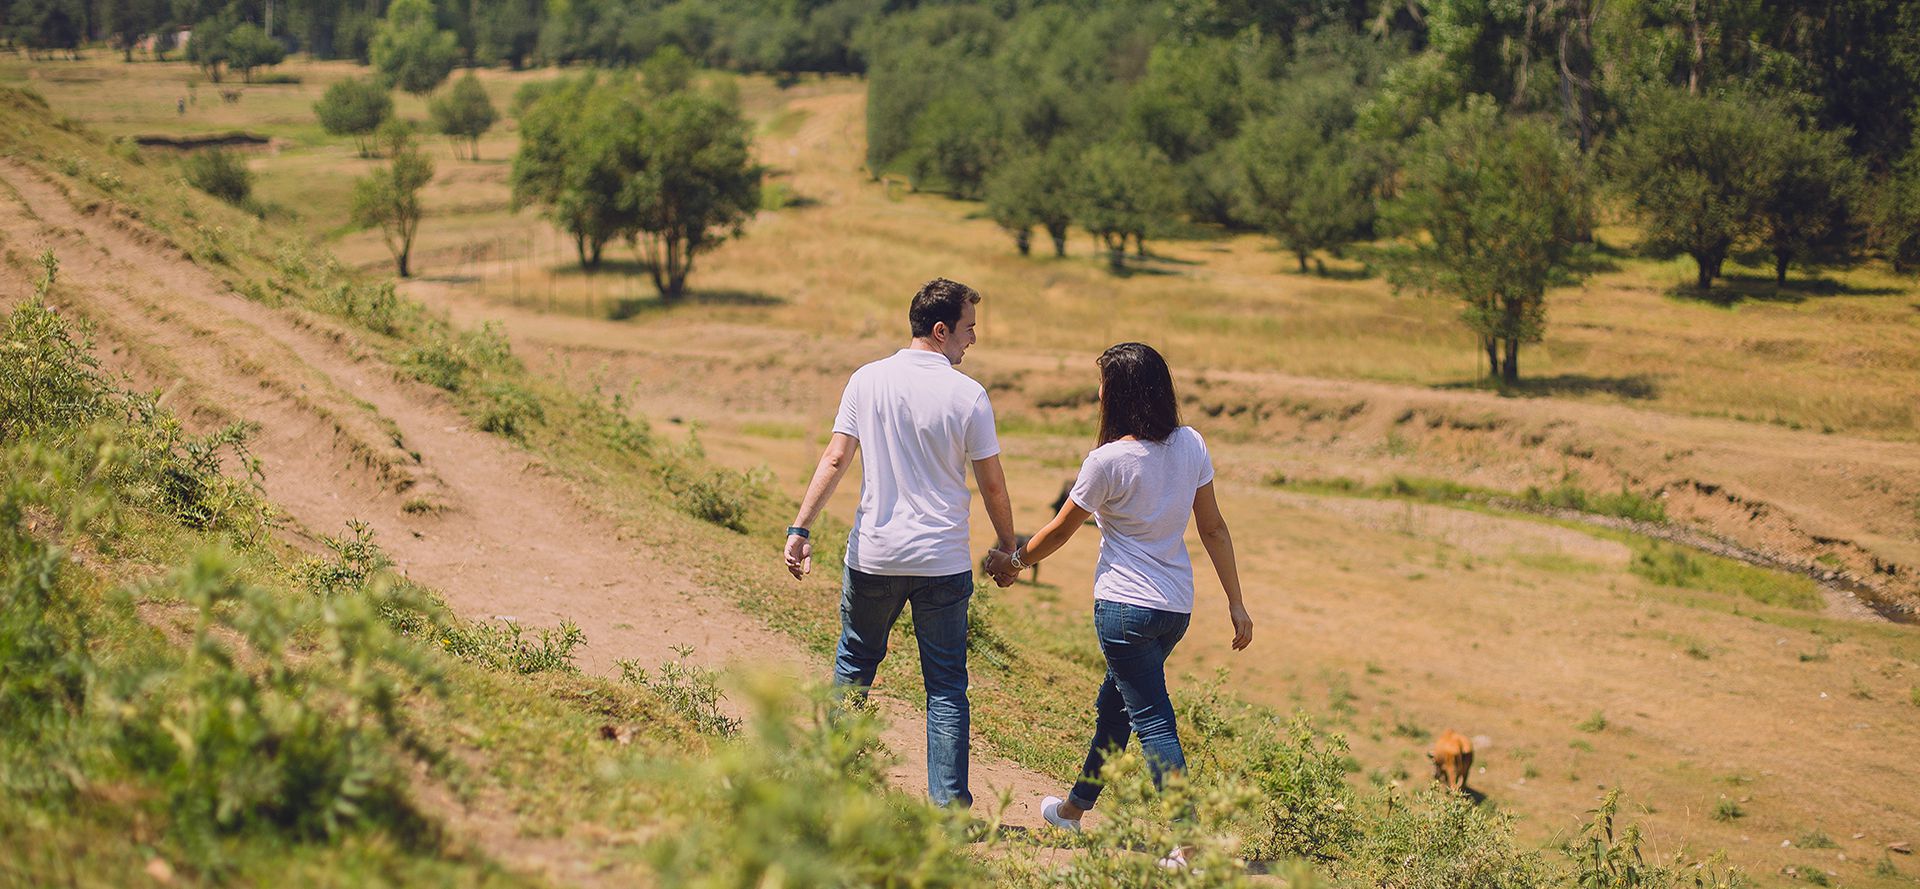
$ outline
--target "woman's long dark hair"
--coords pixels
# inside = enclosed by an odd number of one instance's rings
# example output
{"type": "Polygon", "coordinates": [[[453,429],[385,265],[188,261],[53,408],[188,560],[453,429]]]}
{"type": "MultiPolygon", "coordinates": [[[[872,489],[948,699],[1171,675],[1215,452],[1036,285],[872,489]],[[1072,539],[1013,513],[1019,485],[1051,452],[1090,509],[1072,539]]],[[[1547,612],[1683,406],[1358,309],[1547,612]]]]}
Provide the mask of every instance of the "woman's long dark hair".
{"type": "Polygon", "coordinates": [[[1141,440],[1158,442],[1166,440],[1181,424],[1170,371],[1162,355],[1144,343],[1130,342],[1113,346],[1104,352],[1097,361],[1101,376],[1099,444],[1103,445],[1129,435],[1141,440]]]}

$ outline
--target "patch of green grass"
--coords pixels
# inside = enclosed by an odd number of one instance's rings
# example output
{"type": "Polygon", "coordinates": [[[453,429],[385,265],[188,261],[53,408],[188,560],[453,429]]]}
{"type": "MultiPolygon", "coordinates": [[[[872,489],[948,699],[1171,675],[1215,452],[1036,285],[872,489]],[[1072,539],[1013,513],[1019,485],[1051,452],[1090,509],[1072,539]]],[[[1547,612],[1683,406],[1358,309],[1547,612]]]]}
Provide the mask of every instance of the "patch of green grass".
{"type": "Polygon", "coordinates": [[[741,425],[740,430],[743,434],[764,438],[783,440],[798,440],[806,437],[808,429],[798,424],[769,421],[749,421],[741,425]]]}
{"type": "Polygon", "coordinates": [[[1795,842],[1795,846],[1805,849],[1821,849],[1836,848],[1837,844],[1823,832],[1816,830],[1801,835],[1795,842]]]}
{"type": "Polygon", "coordinates": [[[1734,800],[1723,797],[1717,801],[1709,815],[1712,820],[1725,823],[1733,821],[1743,817],[1747,814],[1740,804],[1734,800]]]}
{"type": "Polygon", "coordinates": [[[1603,712],[1596,711],[1586,719],[1576,725],[1577,730],[1589,733],[1597,733],[1603,731],[1608,727],[1609,723],[1603,712]]]}
{"type": "Polygon", "coordinates": [[[1708,591],[1745,597],[1764,604],[1810,611],[1822,608],[1824,600],[1816,583],[1805,577],[1746,565],[1735,561],[1658,541],[1634,539],[1635,554],[1629,569],[1635,575],[1661,586],[1708,591]]]}

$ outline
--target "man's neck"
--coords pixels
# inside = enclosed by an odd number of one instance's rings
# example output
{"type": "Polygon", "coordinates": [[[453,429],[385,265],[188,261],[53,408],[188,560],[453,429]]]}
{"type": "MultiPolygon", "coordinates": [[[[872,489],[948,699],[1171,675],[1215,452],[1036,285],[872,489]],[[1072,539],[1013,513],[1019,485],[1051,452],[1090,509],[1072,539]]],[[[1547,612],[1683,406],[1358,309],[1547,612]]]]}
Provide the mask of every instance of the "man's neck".
{"type": "Polygon", "coordinates": [[[923,338],[913,338],[906,349],[917,351],[923,351],[939,353],[941,352],[940,348],[927,339],[923,338]]]}

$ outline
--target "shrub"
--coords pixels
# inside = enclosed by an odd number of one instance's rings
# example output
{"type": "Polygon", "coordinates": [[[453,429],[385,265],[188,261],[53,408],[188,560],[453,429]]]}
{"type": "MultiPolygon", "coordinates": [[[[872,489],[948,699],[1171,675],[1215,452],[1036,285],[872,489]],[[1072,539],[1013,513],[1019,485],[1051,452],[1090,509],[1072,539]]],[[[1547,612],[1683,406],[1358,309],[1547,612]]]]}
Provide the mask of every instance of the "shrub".
{"type": "Polygon", "coordinates": [[[1543,886],[1550,881],[1546,864],[1538,855],[1515,848],[1510,816],[1479,807],[1464,796],[1431,787],[1405,799],[1389,797],[1385,809],[1370,821],[1352,857],[1339,868],[1342,876],[1359,885],[1392,886],[1407,889],[1497,889],[1543,886]]]}
{"type": "Polygon", "coordinates": [[[89,334],[55,313],[44,301],[51,291],[59,264],[50,250],[39,257],[43,272],[36,296],[6,314],[0,331],[0,444],[17,441],[30,434],[49,432],[68,433],[117,413],[95,356],[89,334]]]}
{"type": "Polygon", "coordinates": [[[541,629],[530,634],[517,622],[503,620],[496,623],[449,623],[436,630],[437,641],[447,653],[492,670],[521,674],[549,672],[574,672],[574,650],[586,642],[584,633],[571,621],[563,621],[558,627],[541,629]]]}
{"type": "Polygon", "coordinates": [[[1603,712],[1595,711],[1591,716],[1577,725],[1578,730],[1590,733],[1597,733],[1605,730],[1609,724],[1603,712]]]}
{"type": "Polygon", "coordinates": [[[521,437],[530,425],[544,420],[544,412],[539,402],[527,391],[511,383],[497,382],[487,385],[483,391],[484,401],[479,421],[481,430],[516,438],[521,437]]]}
{"type": "Polygon", "coordinates": [[[394,645],[371,597],[344,597],[324,606],[279,603],[269,592],[241,581],[231,554],[215,550],[200,553],[166,584],[198,609],[194,637],[182,663],[154,666],[121,705],[120,744],[126,758],[159,780],[176,832],[203,861],[216,855],[215,836],[265,831],[297,840],[319,840],[366,828],[384,828],[403,842],[426,839],[428,830],[406,800],[407,775],[393,755],[400,742],[414,739],[402,720],[396,674],[431,682],[432,674],[403,647],[394,645]],[[294,658],[285,646],[299,630],[314,648],[294,658]]]}
{"type": "Polygon", "coordinates": [[[734,737],[739,731],[740,721],[727,715],[719,705],[723,698],[715,672],[685,662],[693,649],[689,647],[676,647],[677,660],[664,662],[659,668],[657,676],[651,676],[634,661],[619,661],[618,665],[623,682],[649,690],[671,709],[702,731],[723,737],[734,737]]]}
{"type": "Polygon", "coordinates": [[[1720,798],[1711,811],[1710,816],[1713,820],[1721,822],[1730,822],[1745,816],[1746,812],[1736,801],[1726,798],[1720,798]]]}
{"type": "Polygon", "coordinates": [[[317,597],[325,599],[360,592],[375,575],[392,564],[390,558],[375,544],[373,531],[364,521],[348,521],[348,534],[337,537],[322,536],[321,543],[331,554],[330,558],[310,557],[299,562],[293,569],[293,578],[301,586],[317,597]]]}
{"type": "Polygon", "coordinates": [[[370,157],[372,153],[370,138],[393,114],[392,97],[385,88],[370,78],[347,78],[330,86],[314,109],[324,129],[330,134],[354,136],[360,157],[370,157]]]}
{"type": "Polygon", "coordinates": [[[836,706],[823,689],[798,702],[783,691],[791,682],[768,680],[750,686],[753,734],[696,767],[685,779],[686,810],[660,831],[649,853],[664,885],[696,887],[911,885],[928,889],[981,885],[985,877],[965,852],[966,812],[945,812],[917,799],[884,792],[883,751],[876,722],[870,715],[836,706]]]}
{"type": "Polygon", "coordinates": [[[187,154],[181,161],[183,173],[189,184],[227,203],[239,206],[245,205],[251,196],[252,175],[245,162],[235,153],[216,149],[187,154]]]}

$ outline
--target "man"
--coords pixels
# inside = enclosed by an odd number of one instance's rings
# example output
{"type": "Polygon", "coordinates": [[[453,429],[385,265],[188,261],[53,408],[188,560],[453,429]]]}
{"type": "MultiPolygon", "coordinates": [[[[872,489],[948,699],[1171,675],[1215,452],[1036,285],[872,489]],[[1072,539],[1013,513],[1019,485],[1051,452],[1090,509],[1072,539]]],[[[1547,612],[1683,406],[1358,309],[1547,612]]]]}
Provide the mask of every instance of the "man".
{"type": "Polygon", "coordinates": [[[971,464],[1001,549],[1011,551],[1016,543],[991,406],[983,386],[955,369],[975,340],[976,290],[938,277],[919,288],[909,308],[912,342],[898,353],[858,368],[845,388],[830,441],[819,462],[787,538],[784,562],[797,579],[811,572],[810,528],[856,454],[864,449],[860,503],[847,545],[841,609],[843,628],[834,664],[834,683],[864,694],[885,654],[889,632],[905,606],[911,604],[927,697],[928,791],[935,804],[971,806],[968,782],[970,707],[967,695],[967,609],[973,587],[968,527],[971,498],[964,471],[971,464]]]}

